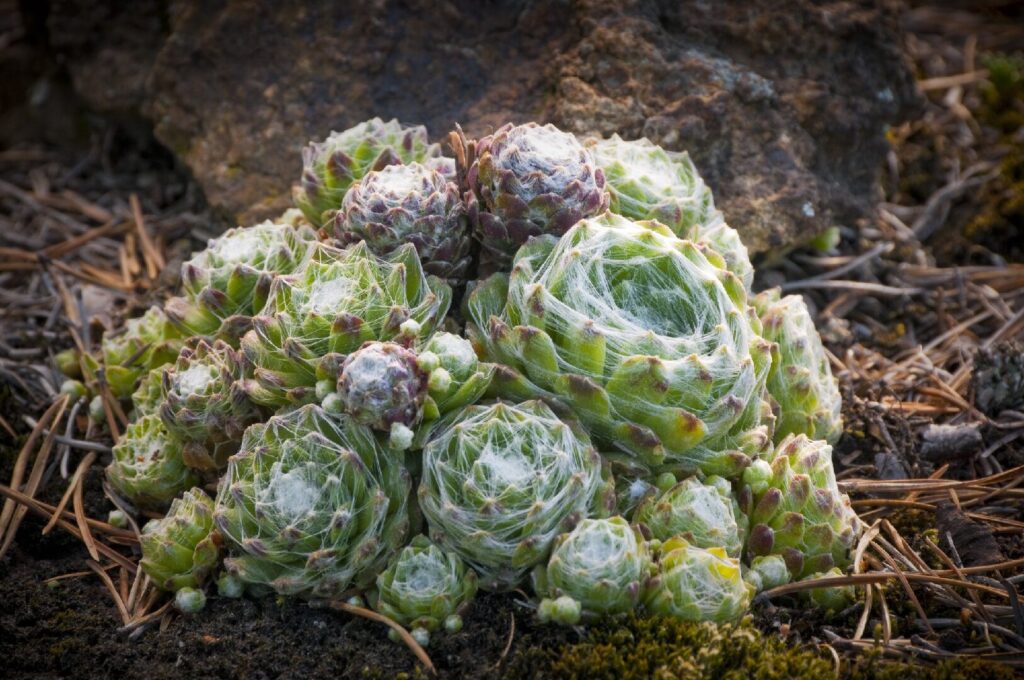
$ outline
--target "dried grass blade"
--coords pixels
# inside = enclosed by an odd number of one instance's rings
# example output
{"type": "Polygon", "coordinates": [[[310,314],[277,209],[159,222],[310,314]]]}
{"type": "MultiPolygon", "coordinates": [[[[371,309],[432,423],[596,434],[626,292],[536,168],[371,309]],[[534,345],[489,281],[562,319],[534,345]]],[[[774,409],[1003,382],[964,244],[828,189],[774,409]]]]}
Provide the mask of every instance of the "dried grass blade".
{"type": "Polygon", "coordinates": [[[92,559],[98,561],[99,557],[97,546],[88,524],[84,509],[83,491],[84,487],[84,483],[79,483],[75,488],[73,499],[74,515],[84,544],[92,559]]]}
{"type": "Polygon", "coordinates": [[[141,249],[146,263],[148,276],[151,280],[155,280],[165,265],[164,258],[154,244],[146,228],[138,196],[132,193],[129,200],[133,217],[139,237],[141,249]]]}
{"type": "Polygon", "coordinates": [[[49,534],[60,518],[72,496],[77,486],[82,483],[85,471],[89,468],[96,458],[96,452],[89,452],[79,463],[66,491],[57,505],[51,519],[44,527],[42,531],[43,536],[49,534]]]}
{"type": "MultiPolygon", "coordinates": [[[[25,494],[30,497],[34,496],[37,491],[52,450],[57,428],[52,428],[45,437],[34,463],[25,487],[25,494]]],[[[5,530],[3,543],[0,547],[0,559],[4,556],[12,544],[18,528],[27,511],[26,507],[20,506],[14,509],[5,530]]],[[[57,409],[50,420],[54,423],[59,423],[70,398],[69,395],[65,395],[56,402],[57,409]]]]}
{"type": "Polygon", "coordinates": [[[86,561],[87,566],[95,572],[100,578],[109,591],[122,618],[123,624],[127,625],[130,620],[127,610],[116,587],[104,569],[95,561],[90,559],[86,561]]]}
{"type": "MultiPolygon", "coordinates": [[[[39,420],[20,451],[14,466],[10,486],[16,489],[21,486],[23,476],[28,464],[29,455],[41,435],[52,420],[54,414],[59,407],[59,402],[54,402],[47,410],[39,420]]],[[[0,511],[0,537],[4,536],[17,504],[8,498],[0,511]]]]}

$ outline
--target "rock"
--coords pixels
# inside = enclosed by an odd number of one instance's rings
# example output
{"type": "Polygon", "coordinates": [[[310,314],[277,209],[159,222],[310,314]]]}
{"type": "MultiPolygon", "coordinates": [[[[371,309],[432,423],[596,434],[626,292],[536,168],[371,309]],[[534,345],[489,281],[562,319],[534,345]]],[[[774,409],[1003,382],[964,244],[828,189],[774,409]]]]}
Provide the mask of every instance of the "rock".
{"type": "MultiPolygon", "coordinates": [[[[289,206],[290,185],[300,176],[300,148],[308,141],[376,115],[424,125],[439,139],[458,121],[469,134],[482,134],[507,121],[548,121],[580,134],[644,136],[671,149],[689,149],[726,216],[755,253],[803,242],[838,221],[848,224],[870,210],[876,198],[876,177],[885,153],[884,127],[906,115],[917,102],[913,79],[901,55],[896,8],[886,0],[829,2],[756,0],[715,3],[702,0],[578,0],[574,2],[468,2],[277,3],[270,0],[221,0],[207,3],[175,2],[168,9],[167,37],[150,25],[152,45],[161,45],[148,79],[142,108],[154,123],[157,136],[189,166],[212,205],[246,223],[272,215],[289,206]]],[[[124,79],[128,92],[137,93],[138,73],[81,53],[75,83],[124,79]]],[[[138,50],[140,30],[130,39],[114,34],[96,37],[97,49],[148,66],[148,52],[138,50]]],[[[118,3],[60,0],[85,7],[118,3]]]]}
{"type": "Polygon", "coordinates": [[[148,95],[147,82],[164,40],[166,29],[166,0],[134,0],[130,2],[74,0],[51,0],[47,23],[50,46],[62,56],[76,90],[90,108],[103,113],[131,114],[137,111],[145,102],[148,95]]]}
{"type": "Polygon", "coordinates": [[[968,567],[977,565],[996,564],[1006,560],[994,536],[991,528],[968,517],[951,502],[945,501],[938,505],[936,512],[936,525],[942,545],[946,551],[957,555],[961,564],[968,567]]]}
{"type": "Polygon", "coordinates": [[[983,438],[976,424],[962,425],[938,424],[930,424],[921,431],[921,440],[920,453],[922,457],[934,463],[943,463],[957,460],[961,460],[980,453],[983,445],[983,438]]]}
{"type": "Polygon", "coordinates": [[[979,349],[974,358],[974,369],[970,378],[976,406],[988,416],[997,417],[1005,410],[1024,410],[1024,341],[1009,341],[995,346],[979,349]]]}

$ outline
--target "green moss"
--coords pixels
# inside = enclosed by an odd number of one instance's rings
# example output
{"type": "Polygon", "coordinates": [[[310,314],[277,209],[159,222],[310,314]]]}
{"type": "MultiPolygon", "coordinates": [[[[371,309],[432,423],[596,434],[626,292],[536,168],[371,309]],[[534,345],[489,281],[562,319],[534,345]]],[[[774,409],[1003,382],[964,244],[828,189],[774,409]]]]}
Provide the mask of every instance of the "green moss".
{"type": "Polygon", "coordinates": [[[1024,99],[1024,54],[989,53],[982,56],[981,61],[988,74],[987,78],[979,86],[981,101],[977,114],[981,121],[996,128],[1004,135],[1015,135],[1024,124],[1024,112],[1019,105],[1024,99]]]}
{"type": "Polygon", "coordinates": [[[1024,54],[985,54],[981,62],[988,71],[988,78],[979,85],[980,103],[973,112],[980,123],[997,131],[999,138],[996,142],[1007,149],[1000,162],[999,175],[984,185],[978,197],[980,209],[964,230],[965,236],[1015,260],[1023,254],[1018,246],[1008,253],[999,244],[1019,244],[1024,238],[1024,143],[1019,133],[1024,124],[1024,54]]]}
{"type": "Polygon", "coordinates": [[[929,529],[933,529],[935,525],[934,514],[930,511],[914,508],[900,508],[887,518],[890,522],[904,538],[922,534],[929,529]]]}
{"type": "MultiPolygon", "coordinates": [[[[819,678],[836,677],[833,658],[808,646],[792,646],[779,637],[766,634],[754,627],[749,618],[739,624],[718,626],[708,623],[700,624],[659,617],[643,618],[634,615],[615,622],[608,622],[588,628],[579,642],[549,646],[540,645],[521,649],[512,657],[503,678],[573,678],[629,680],[635,678],[653,678],[664,680],[679,678],[723,678],[730,679],[819,678]]],[[[937,664],[897,662],[884,658],[880,647],[854,655],[843,654],[840,677],[850,680],[1008,680],[1015,675],[1009,667],[965,656],[937,664]]]]}
{"type": "Polygon", "coordinates": [[[781,639],[762,634],[747,621],[739,624],[719,626],[709,623],[700,624],[659,617],[643,618],[632,616],[619,623],[604,624],[590,628],[580,642],[552,648],[533,647],[519,652],[510,663],[506,677],[612,678],[626,680],[630,678],[754,678],[767,680],[774,678],[813,678],[832,677],[833,663],[816,652],[787,646],[781,639]]]}
{"type": "Polygon", "coordinates": [[[962,656],[933,665],[923,663],[911,664],[884,660],[879,649],[855,656],[853,666],[844,666],[843,677],[853,680],[1010,680],[1018,676],[1007,666],[967,656],[962,656]]]}

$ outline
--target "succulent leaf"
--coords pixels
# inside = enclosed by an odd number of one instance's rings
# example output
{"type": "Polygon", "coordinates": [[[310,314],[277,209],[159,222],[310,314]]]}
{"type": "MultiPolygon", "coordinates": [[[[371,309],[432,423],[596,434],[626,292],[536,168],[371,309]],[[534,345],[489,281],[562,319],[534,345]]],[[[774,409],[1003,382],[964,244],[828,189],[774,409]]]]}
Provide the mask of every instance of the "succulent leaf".
{"type": "Polygon", "coordinates": [[[177,591],[183,588],[199,588],[204,584],[219,562],[221,538],[215,531],[213,517],[214,507],[213,502],[199,487],[188,490],[181,498],[174,499],[165,517],[147,524],[140,539],[143,554],[140,566],[159,588],[171,591],[177,591]]]}
{"type": "Polygon", "coordinates": [[[373,608],[403,625],[434,632],[447,625],[447,620],[465,610],[477,592],[477,576],[456,554],[442,550],[425,536],[419,535],[392,560],[386,570],[377,577],[377,596],[373,608]]]}
{"type": "Polygon", "coordinates": [[[656,222],[636,222],[609,213],[580,222],[559,240],[535,239],[519,252],[512,274],[507,278],[507,301],[500,314],[494,314],[494,301],[504,286],[504,276],[475,287],[466,306],[473,325],[467,331],[481,355],[510,369],[496,373],[491,391],[511,397],[539,396],[568,405],[603,444],[618,447],[653,465],[665,463],[679,469],[735,477],[751,459],[745,434],[760,423],[764,383],[770,363],[769,347],[752,328],[744,287],[713,251],[700,249],[656,222]]]}
{"type": "Polygon", "coordinates": [[[616,516],[609,519],[583,519],[571,532],[561,535],[555,542],[547,565],[539,565],[534,572],[535,591],[544,599],[555,600],[566,595],[579,603],[578,612],[567,620],[561,620],[562,607],[547,605],[551,608],[550,617],[555,622],[572,625],[581,619],[585,620],[628,612],[638,603],[643,587],[650,575],[652,565],[646,542],[637,530],[621,517],[616,516]]]}
{"type": "Polygon", "coordinates": [[[419,494],[420,507],[430,527],[430,535],[439,545],[460,555],[480,574],[482,587],[494,590],[513,587],[531,567],[544,560],[555,537],[588,515],[607,513],[613,502],[613,484],[606,478],[601,459],[583,431],[574,423],[562,421],[542,402],[530,401],[518,404],[499,403],[466,407],[453,413],[441,421],[423,451],[423,471],[419,494]]]}
{"type": "Polygon", "coordinates": [[[187,467],[183,459],[183,443],[171,434],[157,415],[147,415],[128,425],[112,452],[113,460],[106,469],[106,476],[111,485],[131,502],[144,509],[159,510],[167,507],[176,496],[196,485],[199,481],[194,472],[187,467]]]}
{"type": "Polygon", "coordinates": [[[351,588],[368,587],[406,539],[409,525],[408,502],[411,486],[410,476],[400,461],[383,449],[370,430],[345,417],[330,415],[314,404],[284,412],[245,430],[240,451],[229,459],[228,468],[219,487],[215,513],[216,526],[230,544],[233,555],[225,559],[225,570],[248,584],[268,588],[282,595],[339,597],[351,588]]]}

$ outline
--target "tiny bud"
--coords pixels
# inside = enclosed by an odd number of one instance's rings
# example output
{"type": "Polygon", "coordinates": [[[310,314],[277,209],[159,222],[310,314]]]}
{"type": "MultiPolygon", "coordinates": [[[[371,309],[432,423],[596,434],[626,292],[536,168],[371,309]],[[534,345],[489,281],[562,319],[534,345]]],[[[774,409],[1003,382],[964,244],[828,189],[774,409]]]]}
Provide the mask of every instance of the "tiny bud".
{"type": "Polygon", "coordinates": [[[446,393],[450,388],[452,384],[452,379],[450,373],[443,368],[438,368],[430,374],[428,382],[428,388],[431,393],[446,393]]]}
{"type": "Polygon", "coordinates": [[[316,398],[321,401],[326,397],[334,392],[336,387],[335,382],[331,380],[325,379],[316,382],[315,389],[316,398]]]}
{"type": "Polygon", "coordinates": [[[418,366],[424,371],[429,373],[439,368],[440,364],[440,360],[437,354],[431,351],[424,351],[418,355],[417,362],[418,366]]]}
{"type": "Polygon", "coordinates": [[[580,602],[566,595],[563,595],[554,600],[551,616],[553,621],[566,625],[574,625],[578,623],[582,614],[580,602]]]}
{"type": "Polygon", "coordinates": [[[99,395],[95,395],[89,404],[89,416],[92,421],[98,424],[102,424],[106,422],[106,411],[102,397],[99,395]]]}
{"type": "Polygon", "coordinates": [[[811,240],[810,246],[818,251],[825,252],[833,250],[839,245],[841,238],[840,231],[837,226],[832,226],[811,240]]]}
{"type": "Polygon", "coordinates": [[[463,624],[462,617],[457,614],[447,616],[444,622],[444,627],[447,632],[453,634],[461,631],[463,624]]]}
{"type": "Polygon", "coordinates": [[[242,596],[244,591],[244,584],[238,577],[228,572],[223,572],[217,580],[217,585],[218,593],[221,597],[232,598],[238,598],[242,596]]]}
{"type": "Polygon", "coordinates": [[[423,647],[428,646],[430,641],[430,633],[424,628],[419,627],[412,629],[411,634],[414,640],[423,647]]]}
{"type": "Polygon", "coordinates": [[[420,323],[415,320],[410,318],[403,322],[399,327],[401,333],[406,336],[413,338],[417,337],[420,333],[421,327],[420,323]]]}
{"type": "Polygon", "coordinates": [[[398,422],[391,424],[389,443],[390,447],[395,450],[402,451],[406,450],[411,447],[414,436],[414,432],[408,427],[398,422]]]}
{"type": "Polygon", "coordinates": [[[195,614],[201,611],[205,607],[206,601],[206,597],[203,591],[193,588],[186,588],[179,589],[175,595],[175,607],[185,614],[195,614]]]}
{"type": "Polygon", "coordinates": [[[55,364],[60,371],[65,375],[72,378],[77,378],[81,377],[81,368],[78,351],[74,348],[70,348],[57,353],[54,357],[55,364]]]}
{"type": "Polygon", "coordinates": [[[770,464],[766,461],[762,459],[755,459],[743,472],[743,482],[749,485],[754,495],[759,495],[763,493],[767,490],[772,474],[772,469],[770,464]]]}
{"type": "Polygon", "coordinates": [[[552,616],[551,616],[554,605],[554,601],[546,598],[541,600],[538,606],[537,613],[538,621],[541,623],[547,623],[551,621],[552,616]]]}
{"type": "Polygon", "coordinates": [[[123,529],[128,526],[128,522],[127,517],[123,511],[116,509],[108,513],[108,524],[117,528],[123,529]]]}
{"type": "Polygon", "coordinates": [[[655,485],[661,492],[665,492],[676,484],[676,478],[671,472],[666,472],[659,475],[658,476],[655,481],[655,485]]]}
{"type": "Polygon", "coordinates": [[[339,414],[344,411],[344,403],[340,396],[336,392],[332,392],[324,397],[321,402],[322,407],[327,413],[339,414]]]}
{"type": "Polygon", "coordinates": [[[348,605],[355,607],[366,608],[366,605],[362,597],[354,595],[346,601],[348,605]]]}
{"type": "Polygon", "coordinates": [[[70,379],[63,382],[60,389],[62,395],[66,394],[70,396],[73,402],[85,397],[88,396],[88,390],[84,384],[77,380],[72,380],[70,379]]]}

